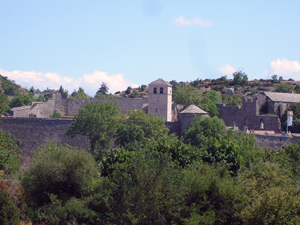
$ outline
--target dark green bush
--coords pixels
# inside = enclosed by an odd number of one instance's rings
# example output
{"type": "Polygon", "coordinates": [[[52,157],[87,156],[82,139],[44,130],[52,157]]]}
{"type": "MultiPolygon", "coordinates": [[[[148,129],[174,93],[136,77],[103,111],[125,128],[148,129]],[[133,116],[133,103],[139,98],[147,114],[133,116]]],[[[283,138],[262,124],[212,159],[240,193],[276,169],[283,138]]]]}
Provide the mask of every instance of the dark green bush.
{"type": "Polygon", "coordinates": [[[0,189],[0,224],[7,225],[19,225],[20,223],[20,217],[18,208],[13,204],[9,198],[7,192],[0,189]]]}

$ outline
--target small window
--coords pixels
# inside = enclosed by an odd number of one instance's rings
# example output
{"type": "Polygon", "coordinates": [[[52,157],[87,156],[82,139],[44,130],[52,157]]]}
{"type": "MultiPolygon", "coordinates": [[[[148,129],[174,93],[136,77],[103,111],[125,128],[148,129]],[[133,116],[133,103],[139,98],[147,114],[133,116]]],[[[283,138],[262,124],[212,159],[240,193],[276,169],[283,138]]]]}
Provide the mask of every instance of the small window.
{"type": "Polygon", "coordinates": [[[163,94],[163,87],[161,87],[160,90],[160,94],[163,94]]]}
{"type": "Polygon", "coordinates": [[[157,112],[157,107],[155,110],[156,114],[157,112]]]}
{"type": "Polygon", "coordinates": [[[156,86],[153,90],[153,93],[156,94],[157,92],[157,90],[156,86]]]}

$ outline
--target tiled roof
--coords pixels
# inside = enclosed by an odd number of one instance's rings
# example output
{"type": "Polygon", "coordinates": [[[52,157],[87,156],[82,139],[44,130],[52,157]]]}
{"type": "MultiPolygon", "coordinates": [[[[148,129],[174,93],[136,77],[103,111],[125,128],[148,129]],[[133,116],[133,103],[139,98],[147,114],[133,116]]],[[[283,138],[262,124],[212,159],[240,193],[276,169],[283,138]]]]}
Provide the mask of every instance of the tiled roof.
{"type": "Polygon", "coordinates": [[[160,78],[150,83],[149,85],[164,85],[173,86],[168,82],[163,80],[163,79],[160,78]]]}
{"type": "Polygon", "coordinates": [[[184,110],[181,112],[179,113],[187,113],[202,114],[208,114],[207,112],[194,105],[191,105],[189,106],[184,110]]]}
{"type": "Polygon", "coordinates": [[[295,103],[300,102],[300,94],[287,93],[271,92],[264,92],[265,95],[270,98],[270,100],[277,102],[286,102],[295,103]]]}

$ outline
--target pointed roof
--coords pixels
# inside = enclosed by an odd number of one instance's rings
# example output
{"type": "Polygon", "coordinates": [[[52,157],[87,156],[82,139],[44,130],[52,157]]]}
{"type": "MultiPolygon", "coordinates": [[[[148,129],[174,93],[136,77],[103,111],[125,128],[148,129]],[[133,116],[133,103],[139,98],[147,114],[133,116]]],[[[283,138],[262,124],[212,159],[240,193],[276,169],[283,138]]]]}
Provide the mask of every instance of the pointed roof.
{"type": "Polygon", "coordinates": [[[189,106],[184,110],[181,112],[179,113],[189,113],[193,114],[191,113],[196,114],[208,114],[207,112],[194,105],[191,105],[189,106]]]}
{"type": "Polygon", "coordinates": [[[149,85],[164,85],[173,86],[168,82],[163,80],[163,79],[160,78],[150,83],[149,85]]]}

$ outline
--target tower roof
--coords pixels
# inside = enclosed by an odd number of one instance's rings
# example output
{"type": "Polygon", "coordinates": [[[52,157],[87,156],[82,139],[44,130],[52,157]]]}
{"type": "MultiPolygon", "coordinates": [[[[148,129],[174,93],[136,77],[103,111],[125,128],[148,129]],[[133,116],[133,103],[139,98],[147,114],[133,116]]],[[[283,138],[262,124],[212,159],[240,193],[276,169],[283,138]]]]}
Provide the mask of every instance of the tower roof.
{"type": "Polygon", "coordinates": [[[163,85],[172,86],[170,83],[160,78],[150,83],[149,85],[163,85]]]}
{"type": "Polygon", "coordinates": [[[179,113],[186,113],[201,114],[208,114],[207,112],[194,105],[191,105],[189,106],[184,110],[181,112],[179,113]]]}

